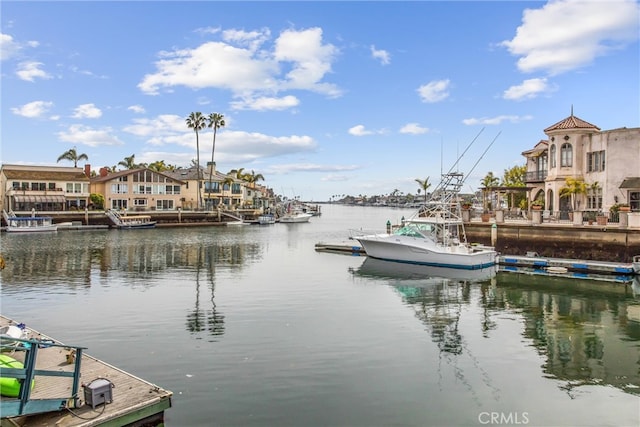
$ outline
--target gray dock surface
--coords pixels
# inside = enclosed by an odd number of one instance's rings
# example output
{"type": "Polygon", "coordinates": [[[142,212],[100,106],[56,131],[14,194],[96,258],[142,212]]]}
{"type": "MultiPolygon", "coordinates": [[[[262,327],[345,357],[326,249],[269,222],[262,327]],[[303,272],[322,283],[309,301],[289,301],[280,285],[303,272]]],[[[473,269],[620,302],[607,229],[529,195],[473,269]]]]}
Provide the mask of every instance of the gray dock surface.
{"type": "MultiPolygon", "coordinates": [[[[11,418],[2,418],[0,426],[58,426],[62,427],[73,426],[123,426],[134,423],[147,426],[162,425],[165,410],[171,407],[172,392],[164,389],[93,357],[83,352],[81,364],[81,384],[87,384],[98,378],[105,378],[114,385],[112,392],[113,402],[93,407],[85,404],[84,390],[81,386],[78,392],[81,401],[77,408],[66,408],[59,411],[11,418]]],[[[71,395],[72,378],[36,376],[30,399],[43,399],[71,395]]],[[[36,369],[68,371],[72,372],[74,365],[66,360],[69,352],[58,346],[38,349],[36,369]]],[[[56,340],[30,328],[27,339],[49,340],[61,344],[56,340]]],[[[13,320],[0,315],[0,327],[16,324],[13,320]]],[[[15,351],[8,354],[17,360],[24,356],[24,351],[15,351]]],[[[72,343],[83,347],[83,343],[72,343]]],[[[1,399],[12,399],[2,396],[1,399]]]]}

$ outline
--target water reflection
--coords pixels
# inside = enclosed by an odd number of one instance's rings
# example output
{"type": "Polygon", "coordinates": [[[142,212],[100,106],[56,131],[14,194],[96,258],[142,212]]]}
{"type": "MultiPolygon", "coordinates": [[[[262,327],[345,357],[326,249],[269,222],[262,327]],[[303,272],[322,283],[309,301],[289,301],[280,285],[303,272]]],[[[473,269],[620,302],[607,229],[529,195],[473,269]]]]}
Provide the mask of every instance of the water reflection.
{"type": "MultiPolygon", "coordinates": [[[[552,277],[539,277],[514,273],[480,274],[448,269],[441,271],[409,265],[366,259],[360,267],[351,271],[354,275],[377,279],[392,286],[425,326],[432,340],[446,360],[452,361],[463,353],[475,360],[466,343],[460,324],[463,315],[478,322],[484,336],[488,337],[498,326],[497,320],[507,314],[515,314],[524,321],[522,335],[544,359],[542,369],[546,377],[561,380],[563,389],[573,398],[576,387],[583,385],[610,385],[632,394],[640,394],[640,373],[637,368],[640,364],[640,302],[635,298],[634,283],[622,283],[552,277]]],[[[463,373],[459,372],[460,380],[464,379],[463,373]]]]}
{"type": "Polygon", "coordinates": [[[186,330],[198,337],[204,333],[214,339],[223,335],[225,330],[224,317],[216,303],[216,276],[222,273],[232,274],[262,260],[264,248],[262,244],[237,233],[231,233],[226,230],[213,230],[209,233],[155,229],[140,231],[81,232],[74,235],[70,232],[58,233],[45,239],[40,236],[10,236],[3,232],[2,249],[7,266],[2,272],[2,293],[6,295],[42,291],[45,287],[49,293],[54,289],[66,293],[76,293],[80,289],[89,289],[93,286],[106,287],[123,285],[130,288],[148,288],[160,285],[174,276],[193,284],[194,299],[193,308],[186,316],[186,330]]]}

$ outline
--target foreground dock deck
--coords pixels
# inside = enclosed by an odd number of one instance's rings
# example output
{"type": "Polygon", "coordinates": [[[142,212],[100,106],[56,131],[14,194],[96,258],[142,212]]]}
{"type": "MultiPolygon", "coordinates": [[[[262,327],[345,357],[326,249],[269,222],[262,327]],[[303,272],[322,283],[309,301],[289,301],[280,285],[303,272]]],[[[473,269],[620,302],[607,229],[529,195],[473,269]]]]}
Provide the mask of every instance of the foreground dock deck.
{"type": "MultiPolygon", "coordinates": [[[[70,398],[65,406],[59,410],[31,415],[25,415],[7,418],[2,413],[1,426],[65,426],[160,426],[164,424],[164,411],[171,407],[172,392],[166,390],[100,360],[81,352],[80,377],[81,384],[88,384],[98,379],[103,379],[112,384],[111,401],[93,406],[85,402],[85,389],[79,388],[77,403],[70,398]]],[[[43,346],[37,352],[35,382],[31,392],[30,400],[49,399],[70,395],[72,390],[70,378],[51,376],[39,376],[37,371],[41,370],[69,372],[74,370],[74,362],[69,350],[59,346],[43,346]]],[[[64,344],[37,331],[27,329],[26,339],[59,344],[64,344]]],[[[0,315],[0,327],[17,324],[10,319],[0,315]]],[[[23,351],[15,350],[6,354],[20,361],[23,351]]],[[[7,402],[18,399],[2,396],[0,401],[7,402]]]]}

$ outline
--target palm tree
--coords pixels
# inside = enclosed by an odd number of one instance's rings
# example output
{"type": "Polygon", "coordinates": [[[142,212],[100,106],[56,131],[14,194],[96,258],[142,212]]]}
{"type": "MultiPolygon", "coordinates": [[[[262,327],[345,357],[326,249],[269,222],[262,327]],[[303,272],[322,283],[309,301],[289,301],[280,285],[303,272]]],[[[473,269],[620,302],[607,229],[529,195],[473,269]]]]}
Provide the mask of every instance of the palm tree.
{"type": "Polygon", "coordinates": [[[87,155],[83,153],[79,155],[77,154],[76,147],[73,148],[67,151],[58,157],[57,162],[59,162],[62,160],[66,160],[73,161],[74,163],[74,167],[78,167],[77,166],[78,161],[84,160],[88,160],[88,156],[87,155]]]}
{"type": "Polygon", "coordinates": [[[488,172],[481,182],[481,184],[484,188],[483,189],[483,207],[486,212],[487,208],[487,202],[486,198],[487,194],[487,190],[492,187],[496,187],[499,183],[499,178],[494,176],[493,172],[488,172]]]}
{"type": "Polygon", "coordinates": [[[130,155],[132,156],[126,157],[125,156],[124,160],[119,162],[117,166],[121,166],[125,169],[130,170],[134,169],[138,167],[135,162],[135,154],[130,155]]]}
{"type": "Polygon", "coordinates": [[[250,174],[245,174],[244,178],[247,182],[251,184],[254,189],[255,187],[255,183],[260,180],[264,181],[264,177],[261,173],[256,174],[253,169],[250,174]]]}
{"type": "Polygon", "coordinates": [[[201,173],[200,166],[199,143],[199,131],[203,129],[206,125],[206,120],[201,112],[192,112],[186,120],[186,124],[188,128],[193,129],[196,135],[197,160],[196,161],[197,171],[198,191],[197,208],[200,209],[201,205],[201,201],[202,195],[200,190],[201,188],[201,173]]]}
{"type": "MultiPolygon", "coordinates": [[[[576,211],[576,206],[577,196],[581,194],[586,194],[588,186],[582,178],[576,178],[568,177],[565,181],[565,186],[561,188],[559,193],[560,197],[570,197],[571,201],[572,210],[576,211]]],[[[579,200],[578,203],[579,206],[579,200]]]]}
{"type": "Polygon", "coordinates": [[[422,180],[418,178],[414,180],[420,185],[419,191],[420,193],[420,189],[424,190],[424,196],[425,204],[427,201],[427,189],[430,188],[431,184],[429,182],[429,177],[425,178],[427,179],[422,180]]]}
{"type": "Polygon", "coordinates": [[[214,161],[215,146],[217,131],[220,127],[224,127],[225,125],[224,115],[217,113],[211,113],[207,118],[208,123],[206,127],[213,128],[212,156],[211,157],[211,166],[209,169],[209,186],[208,191],[209,195],[208,197],[210,200],[210,196],[212,184],[213,169],[214,161]]]}

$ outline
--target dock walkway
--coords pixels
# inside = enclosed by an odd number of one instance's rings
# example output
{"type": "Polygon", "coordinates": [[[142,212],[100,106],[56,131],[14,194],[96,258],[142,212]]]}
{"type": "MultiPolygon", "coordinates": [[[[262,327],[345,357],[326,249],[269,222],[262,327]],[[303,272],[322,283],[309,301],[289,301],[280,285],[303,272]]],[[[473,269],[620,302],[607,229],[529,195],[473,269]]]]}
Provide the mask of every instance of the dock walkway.
{"type": "MultiPolygon", "coordinates": [[[[0,422],[1,427],[16,426],[51,426],[70,427],[143,425],[148,426],[163,425],[165,410],[171,407],[172,392],[164,389],[82,352],[80,378],[81,384],[88,384],[97,379],[104,379],[113,384],[112,393],[112,401],[93,407],[85,402],[84,387],[78,391],[79,403],[74,409],[73,399],[69,399],[67,408],[56,411],[10,418],[2,418],[0,422]]],[[[30,400],[54,398],[69,395],[72,388],[70,378],[40,376],[36,375],[35,384],[31,392],[30,400]]],[[[64,347],[45,347],[38,350],[36,364],[36,370],[74,371],[73,362],[68,358],[73,357],[64,347]]],[[[37,331],[27,329],[27,339],[64,344],[37,331]]],[[[12,320],[0,315],[0,327],[17,324],[12,320]]],[[[16,350],[7,354],[19,361],[24,351],[16,350]]],[[[13,398],[2,396],[2,400],[13,398]]]]}

